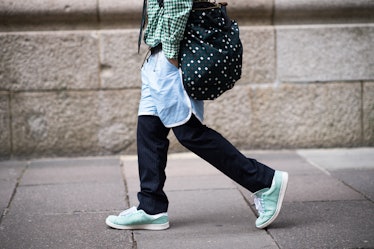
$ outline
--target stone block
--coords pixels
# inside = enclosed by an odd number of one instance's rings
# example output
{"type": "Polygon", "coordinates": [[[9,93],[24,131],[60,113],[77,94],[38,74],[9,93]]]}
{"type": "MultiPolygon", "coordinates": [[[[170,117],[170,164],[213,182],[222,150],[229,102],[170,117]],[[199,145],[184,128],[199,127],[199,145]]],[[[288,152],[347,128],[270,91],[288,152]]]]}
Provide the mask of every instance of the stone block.
{"type": "Polygon", "coordinates": [[[373,238],[374,230],[374,219],[371,218],[373,213],[373,202],[360,200],[358,201],[342,201],[320,202],[303,202],[285,203],[280,214],[275,222],[268,228],[268,232],[277,243],[280,248],[313,248],[317,249],[332,248],[374,248],[374,242],[373,238]]]}
{"type": "Polygon", "coordinates": [[[143,43],[141,52],[138,55],[138,50],[137,46],[138,42],[138,30],[131,30],[121,31],[115,30],[117,31],[104,31],[100,33],[101,56],[101,88],[140,88],[141,84],[140,72],[142,64],[146,54],[147,48],[143,43]]]}
{"type": "Polygon", "coordinates": [[[13,114],[12,126],[14,131],[13,141],[14,147],[14,154],[19,157],[38,156],[65,156],[109,154],[124,152],[130,148],[135,139],[136,116],[139,94],[139,90],[129,90],[127,91],[95,91],[71,92],[63,91],[59,92],[27,93],[17,93],[12,100],[13,114]]]}
{"type": "Polygon", "coordinates": [[[98,40],[97,32],[91,31],[81,31],[79,32],[52,32],[18,33],[6,33],[0,34],[0,44],[2,56],[0,58],[0,83],[3,89],[12,90],[23,90],[62,89],[78,89],[99,88],[98,67],[99,63],[98,40]]]}
{"type": "Polygon", "coordinates": [[[219,171],[211,165],[205,161],[194,154],[190,153],[186,153],[178,157],[178,154],[168,156],[168,163],[166,169],[166,173],[168,180],[165,186],[165,190],[169,192],[174,191],[190,191],[208,189],[234,189],[235,187],[231,179],[226,176],[219,171]],[[195,172],[199,172],[198,176],[195,172]]]}
{"type": "Polygon", "coordinates": [[[369,169],[365,170],[359,169],[352,169],[350,170],[343,170],[335,171],[334,170],[333,175],[342,181],[347,185],[359,192],[364,196],[372,201],[374,201],[374,169],[369,169]]]}
{"type": "Polygon", "coordinates": [[[363,141],[364,145],[369,146],[374,146],[374,82],[368,82],[363,84],[363,90],[363,141]]]}
{"type": "Polygon", "coordinates": [[[274,10],[274,23],[278,25],[281,24],[299,24],[312,23],[314,24],[321,23],[371,23],[374,19],[373,13],[374,9],[374,2],[370,0],[332,0],[328,1],[320,0],[276,0],[274,10]]]}
{"type": "Polygon", "coordinates": [[[133,248],[132,231],[116,231],[107,227],[104,222],[107,216],[114,213],[106,211],[95,213],[76,213],[50,214],[30,216],[27,212],[22,214],[8,215],[2,220],[0,238],[2,249],[27,248],[56,248],[54,249],[62,248],[77,249],[90,248],[103,249],[110,248],[114,249],[133,248]]]}
{"type": "Polygon", "coordinates": [[[227,92],[215,101],[207,101],[205,104],[205,123],[210,127],[214,129],[228,139],[232,143],[241,148],[248,148],[248,144],[251,142],[253,134],[251,129],[253,120],[253,110],[251,106],[250,89],[248,86],[240,85],[234,86],[234,88],[227,92]]]}
{"type": "Polygon", "coordinates": [[[168,136],[169,142],[169,152],[178,153],[188,152],[188,149],[187,149],[179,143],[173,132],[170,132],[168,136]]]}
{"type": "Polygon", "coordinates": [[[39,22],[44,21],[46,22],[60,20],[67,22],[78,21],[76,20],[85,21],[97,21],[97,0],[86,0],[82,1],[66,0],[55,1],[43,0],[16,1],[6,0],[2,0],[0,3],[0,20],[3,22],[39,22]]]}
{"type": "Polygon", "coordinates": [[[126,23],[121,24],[133,24],[137,24],[136,27],[138,28],[140,24],[141,17],[143,4],[143,1],[133,0],[122,1],[120,0],[98,0],[98,9],[100,17],[100,21],[105,24],[110,23],[121,21],[126,23]]]}
{"type": "Polygon", "coordinates": [[[370,79],[374,79],[374,52],[373,48],[374,34],[374,27],[370,25],[332,26],[300,26],[294,27],[288,26],[284,27],[280,26],[277,27],[277,73],[278,79],[282,82],[307,82],[330,81],[349,81],[370,79]]]}
{"type": "Polygon", "coordinates": [[[250,142],[254,148],[299,148],[322,147],[352,147],[361,145],[361,84],[357,83],[330,83],[328,84],[284,84],[277,87],[259,88],[253,88],[250,96],[252,113],[250,130],[252,134],[250,142]]]}
{"type": "Polygon", "coordinates": [[[242,196],[236,189],[212,189],[208,190],[182,191],[169,192],[168,196],[170,203],[168,212],[172,229],[168,230],[168,238],[161,232],[155,232],[149,233],[141,231],[134,232],[134,237],[139,248],[179,248],[183,249],[192,248],[222,249],[231,247],[240,249],[243,248],[278,248],[271,237],[263,230],[259,230],[253,225],[256,218],[247,205],[242,196]],[[226,235],[222,237],[222,232],[226,235]],[[172,239],[173,238],[178,238],[178,240],[172,239]]]}
{"type": "Polygon", "coordinates": [[[10,98],[8,93],[4,92],[0,92],[0,159],[5,159],[10,157],[11,153],[11,138],[10,119],[10,98]]]}
{"type": "Polygon", "coordinates": [[[270,0],[262,0],[264,1],[258,0],[249,1],[243,0],[227,0],[228,5],[227,9],[228,11],[229,17],[238,21],[239,25],[270,25],[272,22],[273,11],[274,5],[274,1],[270,0]]]}
{"type": "Polygon", "coordinates": [[[1,214],[2,214],[7,211],[10,201],[11,200],[16,187],[16,182],[0,180],[0,210],[1,214]]]}
{"type": "Polygon", "coordinates": [[[0,181],[12,182],[16,183],[22,174],[22,173],[29,163],[26,161],[17,161],[8,160],[4,161],[0,161],[0,181]]]}
{"type": "Polygon", "coordinates": [[[26,167],[28,163],[24,161],[0,161],[0,213],[3,214],[8,207],[17,186],[19,178],[21,177],[22,173],[26,167]]]}
{"type": "Polygon", "coordinates": [[[102,183],[115,182],[122,182],[121,178],[120,165],[119,159],[113,157],[103,158],[77,158],[66,160],[66,158],[33,160],[31,161],[27,170],[23,175],[22,180],[18,186],[31,185],[38,185],[69,184],[98,182],[102,183]]]}
{"type": "Polygon", "coordinates": [[[324,201],[362,200],[366,199],[359,193],[354,190],[350,187],[338,180],[327,175],[322,173],[318,174],[298,175],[300,176],[294,175],[291,171],[290,174],[289,183],[287,193],[285,197],[285,202],[301,202],[324,201]]]}
{"type": "Polygon", "coordinates": [[[364,148],[350,148],[349,149],[343,148],[323,149],[319,149],[297,150],[298,154],[303,157],[309,162],[316,166],[325,171],[331,172],[343,170],[362,169],[368,169],[374,170],[374,148],[364,148]]]}
{"type": "Polygon", "coordinates": [[[238,85],[215,101],[206,103],[206,124],[221,133],[230,141],[241,149],[270,149],[326,147],[352,147],[361,145],[361,83],[331,83],[329,84],[284,84],[277,86],[268,85],[258,86],[248,86],[238,85]]]}
{"type": "Polygon", "coordinates": [[[248,157],[254,158],[260,162],[270,166],[274,169],[288,172],[292,173],[293,177],[296,176],[311,175],[322,174],[321,170],[316,167],[310,165],[303,157],[299,155],[293,150],[280,150],[272,151],[266,150],[254,151],[244,151],[244,154],[248,157]]]}
{"type": "MultiPolygon", "coordinates": [[[[257,24],[266,25],[271,24],[272,19],[273,5],[273,0],[267,0],[263,1],[259,0],[248,1],[244,0],[227,0],[228,5],[227,9],[230,17],[240,22],[240,24],[257,24]]],[[[105,23],[114,22],[121,20],[126,20],[126,22],[130,22],[132,24],[136,23],[139,24],[142,8],[142,1],[130,0],[125,2],[118,0],[100,0],[99,5],[100,21],[105,23]]]]}
{"type": "Polygon", "coordinates": [[[259,230],[253,225],[256,218],[247,205],[242,196],[236,189],[213,189],[207,190],[186,191],[173,191],[168,193],[170,204],[168,212],[170,219],[172,229],[168,230],[168,236],[158,232],[149,233],[141,231],[136,231],[134,235],[138,248],[179,248],[183,249],[192,248],[205,248],[209,249],[216,248],[227,248],[231,247],[240,249],[243,248],[278,248],[271,237],[263,230],[259,230]],[[226,235],[222,237],[222,232],[226,235]],[[172,238],[178,238],[177,240],[172,238]]]}
{"type": "Polygon", "coordinates": [[[99,182],[88,182],[69,184],[34,185],[25,185],[17,188],[17,192],[12,201],[12,207],[9,213],[10,215],[19,214],[39,215],[46,214],[67,213],[92,212],[106,211],[109,207],[112,210],[121,210],[125,205],[125,196],[123,182],[119,181],[120,177],[118,177],[118,181],[108,182],[103,183],[99,182]]]}
{"type": "Polygon", "coordinates": [[[283,84],[279,86],[249,86],[238,85],[215,101],[206,103],[206,124],[221,133],[231,142],[242,149],[297,148],[346,146],[350,147],[361,145],[361,113],[360,102],[361,88],[359,83],[355,84],[330,83],[332,84],[283,84]]]}
{"type": "Polygon", "coordinates": [[[240,36],[242,41],[243,47],[243,59],[242,78],[237,84],[246,83],[269,83],[275,81],[276,66],[275,41],[275,32],[273,28],[265,27],[260,27],[251,28],[247,27],[240,28],[240,36]]]}

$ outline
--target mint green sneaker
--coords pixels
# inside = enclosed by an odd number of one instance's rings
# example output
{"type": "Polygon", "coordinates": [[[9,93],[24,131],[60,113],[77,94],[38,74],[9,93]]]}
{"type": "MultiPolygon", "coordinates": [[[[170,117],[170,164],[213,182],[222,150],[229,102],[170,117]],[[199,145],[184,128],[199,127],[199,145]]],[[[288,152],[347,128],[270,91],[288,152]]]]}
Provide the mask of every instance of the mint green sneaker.
{"type": "Polygon", "coordinates": [[[135,207],[126,210],[122,212],[117,216],[111,215],[106,218],[106,224],[111,227],[117,229],[122,229],[133,230],[137,229],[152,230],[163,230],[169,228],[169,222],[167,213],[163,213],[152,215],[146,214],[143,210],[139,210],[135,207]]]}
{"type": "Polygon", "coordinates": [[[254,195],[254,201],[259,214],[259,216],[256,222],[256,227],[261,229],[266,227],[272,223],[277,217],[280,211],[285,194],[287,188],[288,180],[288,172],[275,171],[272,183],[271,188],[267,188],[257,191],[254,195]]]}

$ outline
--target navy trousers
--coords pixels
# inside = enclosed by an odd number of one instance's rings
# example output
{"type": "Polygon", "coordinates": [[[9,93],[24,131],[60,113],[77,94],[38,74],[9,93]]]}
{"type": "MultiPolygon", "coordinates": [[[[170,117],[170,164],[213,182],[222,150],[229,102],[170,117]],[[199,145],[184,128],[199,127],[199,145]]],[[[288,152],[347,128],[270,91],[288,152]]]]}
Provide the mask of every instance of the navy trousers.
{"type": "MultiPolygon", "coordinates": [[[[253,159],[246,157],[221,135],[215,131],[202,124],[193,114],[191,118],[186,124],[171,128],[179,142],[185,147],[215,167],[236,182],[252,192],[255,192],[261,189],[270,187],[274,174],[274,170],[263,164],[253,159]]],[[[167,138],[170,128],[166,128],[157,116],[138,116],[137,138],[138,160],[141,189],[138,195],[139,204],[138,209],[142,209],[149,214],[155,214],[166,212],[168,208],[168,199],[163,189],[166,178],[165,172],[169,142],[167,138]]]]}

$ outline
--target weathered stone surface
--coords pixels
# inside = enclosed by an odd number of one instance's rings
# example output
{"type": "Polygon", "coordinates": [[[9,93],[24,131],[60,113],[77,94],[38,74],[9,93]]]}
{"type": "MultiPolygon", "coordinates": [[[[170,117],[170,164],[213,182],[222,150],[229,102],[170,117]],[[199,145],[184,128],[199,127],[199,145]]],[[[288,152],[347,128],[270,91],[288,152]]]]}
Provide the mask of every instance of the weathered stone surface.
{"type": "Polygon", "coordinates": [[[328,84],[285,84],[278,87],[264,88],[254,88],[251,92],[251,108],[253,108],[251,133],[253,133],[251,145],[256,148],[297,148],[345,146],[351,147],[359,145],[361,140],[361,87],[359,83],[355,84],[332,83],[328,84]]]}
{"type": "Polygon", "coordinates": [[[364,196],[372,201],[374,201],[374,169],[369,169],[365,170],[361,169],[358,169],[354,168],[356,169],[346,170],[341,170],[333,172],[333,175],[340,179],[341,180],[347,185],[359,192],[364,196]]]}
{"type": "Polygon", "coordinates": [[[238,146],[245,148],[247,147],[251,140],[251,131],[253,111],[251,107],[250,92],[250,88],[242,85],[237,85],[231,90],[227,92],[215,101],[206,102],[205,107],[206,112],[205,119],[206,117],[205,123],[212,128],[223,135],[231,142],[238,146]]]}
{"type": "MultiPolygon", "coordinates": [[[[47,0],[13,1],[6,0],[0,1],[0,29],[9,29],[13,25],[18,24],[17,29],[23,29],[23,26],[31,24],[38,25],[41,27],[47,26],[62,29],[68,28],[65,26],[76,27],[83,23],[93,26],[97,28],[102,25],[118,25],[122,27],[134,26],[139,23],[142,7],[142,1],[132,0],[123,1],[117,0],[86,0],[82,1],[64,0],[51,2],[47,0]]],[[[372,0],[334,0],[330,1],[316,0],[303,0],[297,1],[293,0],[255,0],[251,1],[243,0],[227,0],[230,17],[236,19],[243,25],[271,25],[272,23],[281,24],[326,23],[368,23],[373,22],[374,18],[372,14],[374,7],[372,0]]]]}
{"type": "Polygon", "coordinates": [[[105,212],[83,212],[54,214],[30,215],[26,212],[21,214],[7,215],[4,219],[1,225],[4,232],[0,232],[0,239],[2,243],[1,249],[27,248],[31,249],[42,248],[51,248],[60,249],[65,248],[76,249],[89,248],[104,249],[108,248],[117,249],[124,249],[134,248],[133,245],[131,231],[115,231],[112,229],[108,229],[104,222],[106,217],[114,212],[103,211],[105,212]]]}
{"type": "Polygon", "coordinates": [[[141,53],[138,54],[138,50],[137,46],[138,42],[138,30],[123,30],[121,31],[104,31],[100,33],[101,55],[101,82],[103,88],[140,87],[141,85],[140,72],[143,60],[144,60],[147,49],[143,42],[141,53]]]}
{"type": "Polygon", "coordinates": [[[332,84],[283,84],[279,86],[237,86],[219,99],[206,104],[206,123],[221,133],[233,143],[243,149],[296,148],[303,147],[307,148],[316,147],[346,146],[350,147],[361,145],[361,88],[359,83],[355,84],[330,83],[332,84]]]}
{"type": "MultiPolygon", "coordinates": [[[[138,30],[117,31],[104,31],[100,33],[101,55],[101,77],[102,87],[106,88],[133,87],[140,87],[140,69],[146,53],[147,47],[143,44],[140,54],[137,53],[138,30]]],[[[241,30],[241,38],[244,49],[242,78],[238,84],[250,83],[267,83],[275,81],[275,40],[273,28],[251,28],[243,27],[241,30]]]]}
{"type": "MultiPolygon", "coordinates": [[[[252,119],[252,112],[253,110],[250,105],[250,86],[239,84],[225,93],[217,99],[213,101],[206,101],[204,107],[205,109],[204,124],[220,133],[232,143],[241,148],[250,148],[249,144],[250,144],[252,133],[251,128],[253,120],[252,119]]],[[[179,152],[188,151],[183,146],[179,144],[172,131],[169,135],[170,145],[170,151],[175,152],[179,152]]]]}
{"type": "MultiPolygon", "coordinates": [[[[90,22],[96,24],[99,22],[106,24],[111,22],[124,21],[121,25],[127,25],[129,21],[132,25],[140,19],[143,1],[133,0],[122,1],[118,0],[85,0],[81,1],[65,0],[51,2],[47,0],[14,1],[6,0],[0,1],[0,20],[9,24],[20,22],[24,22],[43,23],[63,21],[74,25],[80,22],[90,22]]],[[[249,22],[259,24],[270,24],[271,22],[273,7],[273,0],[267,0],[263,1],[259,0],[250,1],[242,0],[227,0],[229,6],[230,16],[243,22],[249,22]]]]}
{"type": "Polygon", "coordinates": [[[244,0],[227,0],[228,6],[227,8],[229,16],[233,19],[238,20],[239,25],[270,25],[272,22],[272,20],[274,1],[270,0],[254,0],[250,1],[244,0]]]}
{"type": "Polygon", "coordinates": [[[8,207],[13,195],[17,185],[17,183],[28,163],[29,162],[23,161],[0,161],[0,213],[4,215],[4,213],[8,207]]]}
{"type": "Polygon", "coordinates": [[[40,155],[47,156],[65,155],[69,156],[78,155],[109,154],[122,152],[130,148],[135,139],[137,101],[139,90],[129,91],[64,92],[54,93],[21,93],[15,94],[11,104],[15,107],[12,111],[13,118],[12,125],[14,132],[14,154],[19,157],[40,155]]]}
{"type": "Polygon", "coordinates": [[[273,28],[269,27],[253,28],[244,27],[240,29],[240,35],[243,45],[243,59],[242,78],[237,84],[250,82],[253,83],[269,83],[275,81],[276,65],[275,42],[275,32],[273,28]]]}
{"type": "Polygon", "coordinates": [[[128,22],[136,23],[140,24],[142,9],[143,1],[133,0],[128,0],[124,1],[118,0],[98,0],[98,9],[100,17],[100,21],[104,23],[109,23],[114,21],[118,21],[125,20],[128,22]]]}
{"type": "Polygon", "coordinates": [[[0,92],[0,159],[3,158],[9,158],[9,156],[11,152],[11,138],[10,121],[10,117],[9,94],[5,92],[0,92]]]}
{"type": "Polygon", "coordinates": [[[374,82],[363,83],[363,135],[364,143],[368,146],[374,146],[374,82]]]}
{"type": "Polygon", "coordinates": [[[84,31],[78,32],[48,32],[26,33],[6,33],[0,34],[0,44],[2,56],[0,58],[0,83],[3,88],[10,90],[74,89],[93,88],[99,88],[98,68],[99,62],[98,43],[97,32],[84,31]]]}
{"type": "Polygon", "coordinates": [[[280,81],[285,82],[305,82],[362,80],[374,78],[374,52],[373,48],[374,34],[374,26],[368,25],[357,25],[355,26],[315,26],[277,27],[277,74],[280,81]]]}
{"type": "Polygon", "coordinates": [[[280,216],[277,219],[268,229],[268,231],[277,243],[280,248],[296,249],[303,248],[313,248],[317,249],[334,248],[374,248],[374,243],[372,238],[374,233],[374,221],[371,217],[373,212],[373,203],[366,200],[360,201],[304,202],[284,203],[280,216]]]}
{"type": "Polygon", "coordinates": [[[5,22],[14,21],[22,21],[26,22],[41,21],[50,21],[63,20],[68,22],[80,20],[81,21],[97,21],[97,0],[85,0],[81,1],[69,0],[52,1],[48,0],[34,0],[22,1],[0,0],[0,20],[5,22]]]}
{"type": "Polygon", "coordinates": [[[312,24],[321,23],[368,23],[373,22],[374,18],[373,12],[374,10],[374,2],[370,0],[332,0],[328,1],[322,0],[276,0],[274,10],[274,20],[275,24],[295,24],[314,23],[312,24]]]}
{"type": "MultiPolygon", "coordinates": [[[[141,54],[137,54],[138,25],[143,1],[97,0],[84,0],[79,3],[67,0],[52,3],[46,0],[34,0],[23,2],[0,0],[0,30],[18,31],[0,33],[0,92],[0,137],[0,158],[4,156],[87,155],[135,152],[136,113],[140,86],[140,70],[147,48],[143,43],[141,54]],[[14,96],[10,104],[8,95],[14,96]]],[[[253,0],[227,0],[229,16],[239,21],[244,51],[242,79],[238,82],[236,87],[214,102],[206,102],[206,123],[221,133],[241,149],[349,146],[374,146],[373,104],[374,52],[372,46],[374,39],[374,28],[372,24],[364,24],[374,6],[371,0],[333,0],[328,2],[321,0],[253,0]],[[299,24],[320,23],[321,25],[304,25],[282,26],[276,24],[299,24]],[[352,23],[348,25],[331,25],[337,23],[352,23]],[[312,85],[321,81],[329,84],[312,85]],[[308,84],[291,85],[296,82],[308,84]]],[[[170,131],[170,151],[185,151],[170,131]]]]}

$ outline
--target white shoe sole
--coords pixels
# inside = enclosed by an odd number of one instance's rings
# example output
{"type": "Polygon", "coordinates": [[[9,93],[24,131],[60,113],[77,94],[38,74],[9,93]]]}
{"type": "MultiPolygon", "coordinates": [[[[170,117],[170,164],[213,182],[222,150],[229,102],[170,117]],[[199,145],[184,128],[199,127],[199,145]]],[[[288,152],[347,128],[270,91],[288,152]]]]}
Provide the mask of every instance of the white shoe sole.
{"type": "Polygon", "coordinates": [[[128,226],[115,224],[106,219],[106,224],[110,227],[117,229],[124,230],[164,230],[168,228],[169,228],[169,222],[161,224],[145,224],[128,226]]]}
{"type": "Polygon", "coordinates": [[[280,191],[277,205],[276,210],[274,214],[268,221],[263,224],[259,226],[257,226],[257,228],[262,229],[268,226],[276,219],[280,212],[283,202],[284,197],[287,189],[288,183],[288,173],[286,172],[282,172],[282,183],[280,191]]]}

